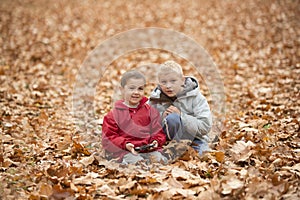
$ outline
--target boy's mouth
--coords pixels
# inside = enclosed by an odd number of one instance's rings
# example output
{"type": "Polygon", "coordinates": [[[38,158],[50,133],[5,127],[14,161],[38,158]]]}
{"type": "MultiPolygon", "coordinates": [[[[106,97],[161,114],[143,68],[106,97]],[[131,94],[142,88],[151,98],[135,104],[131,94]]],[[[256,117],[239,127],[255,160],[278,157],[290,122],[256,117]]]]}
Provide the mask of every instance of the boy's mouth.
{"type": "Polygon", "coordinates": [[[135,99],[139,99],[141,97],[137,96],[133,96],[130,98],[135,99]]]}

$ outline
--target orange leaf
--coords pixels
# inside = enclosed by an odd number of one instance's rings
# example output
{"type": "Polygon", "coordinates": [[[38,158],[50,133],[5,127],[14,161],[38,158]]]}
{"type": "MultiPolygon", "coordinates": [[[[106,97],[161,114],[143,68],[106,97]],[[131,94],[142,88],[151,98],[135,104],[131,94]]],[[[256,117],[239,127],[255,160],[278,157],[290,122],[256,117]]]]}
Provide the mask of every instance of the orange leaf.
{"type": "Polygon", "coordinates": [[[224,160],[225,155],[224,152],[215,152],[215,156],[217,161],[220,163],[222,163],[224,160]]]}

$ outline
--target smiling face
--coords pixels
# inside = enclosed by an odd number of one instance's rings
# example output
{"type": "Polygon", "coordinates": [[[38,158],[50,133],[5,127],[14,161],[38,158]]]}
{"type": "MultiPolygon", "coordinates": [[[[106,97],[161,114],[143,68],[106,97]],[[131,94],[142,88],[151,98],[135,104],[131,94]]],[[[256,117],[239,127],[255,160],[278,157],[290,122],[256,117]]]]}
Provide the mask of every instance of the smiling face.
{"type": "Polygon", "coordinates": [[[170,97],[175,97],[182,89],[183,84],[184,86],[184,77],[180,74],[177,73],[173,71],[169,71],[171,72],[166,72],[160,73],[158,78],[159,80],[159,84],[162,90],[166,95],[170,97]]]}
{"type": "Polygon", "coordinates": [[[127,105],[132,106],[137,106],[144,95],[145,83],[144,79],[136,78],[129,78],[124,86],[125,87],[121,87],[121,91],[123,95],[124,101],[127,105]]]}

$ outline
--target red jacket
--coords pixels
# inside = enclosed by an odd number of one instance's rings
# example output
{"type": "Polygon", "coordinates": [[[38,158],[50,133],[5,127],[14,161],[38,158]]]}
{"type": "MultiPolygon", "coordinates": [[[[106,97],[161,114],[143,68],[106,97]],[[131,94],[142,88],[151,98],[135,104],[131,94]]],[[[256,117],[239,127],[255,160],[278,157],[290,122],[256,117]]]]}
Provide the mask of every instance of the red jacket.
{"type": "Polygon", "coordinates": [[[157,110],[146,103],[148,99],[144,96],[137,108],[130,108],[125,105],[123,100],[120,100],[115,103],[115,107],[104,117],[102,129],[102,145],[106,152],[110,157],[122,159],[125,154],[129,153],[125,146],[128,143],[133,143],[136,147],[152,143],[155,139],[158,143],[158,147],[151,151],[158,150],[162,150],[162,145],[166,142],[166,137],[162,129],[161,124],[160,114],[157,110]]]}

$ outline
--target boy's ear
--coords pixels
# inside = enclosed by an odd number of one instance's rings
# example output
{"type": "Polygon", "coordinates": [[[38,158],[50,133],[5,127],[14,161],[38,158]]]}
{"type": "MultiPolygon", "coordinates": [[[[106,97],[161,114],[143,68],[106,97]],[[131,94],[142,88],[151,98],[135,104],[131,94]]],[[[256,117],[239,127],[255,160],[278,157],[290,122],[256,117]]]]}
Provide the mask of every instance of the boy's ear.
{"type": "Polygon", "coordinates": [[[124,88],[120,85],[119,84],[118,88],[122,95],[123,95],[124,91],[124,88]]]}
{"type": "Polygon", "coordinates": [[[186,76],[182,75],[182,80],[184,84],[185,82],[185,77],[186,76]]]}

